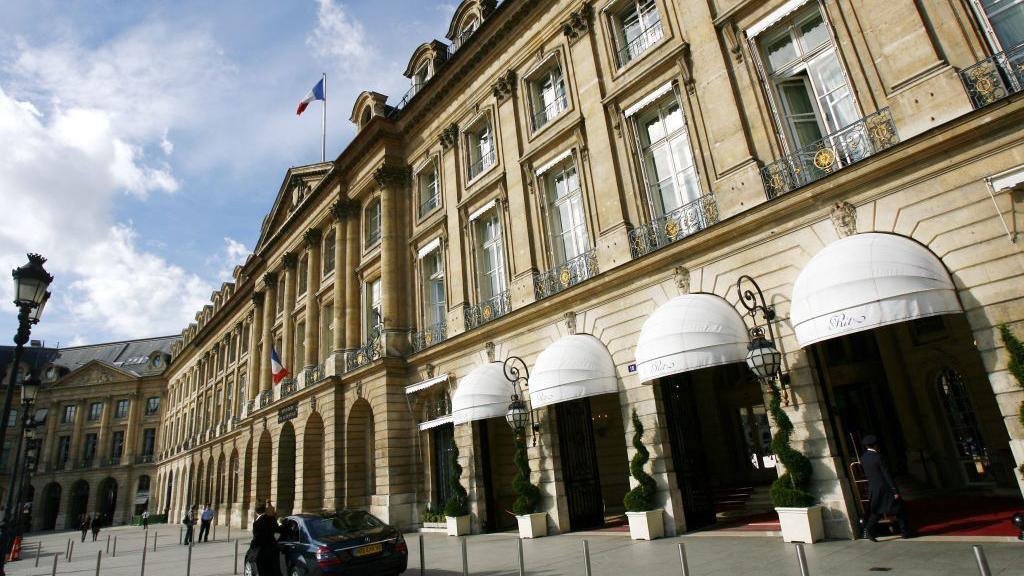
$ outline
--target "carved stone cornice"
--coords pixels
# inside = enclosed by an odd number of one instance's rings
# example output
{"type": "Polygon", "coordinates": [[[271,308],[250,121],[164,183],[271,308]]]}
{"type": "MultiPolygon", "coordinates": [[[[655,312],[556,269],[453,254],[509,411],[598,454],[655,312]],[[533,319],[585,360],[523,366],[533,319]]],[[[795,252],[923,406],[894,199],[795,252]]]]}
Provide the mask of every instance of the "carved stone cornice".
{"type": "Polygon", "coordinates": [[[439,137],[439,142],[444,150],[453,147],[457,142],[459,134],[459,126],[455,123],[453,123],[443,129],[439,137]]]}
{"type": "Polygon", "coordinates": [[[298,258],[294,252],[288,251],[282,255],[281,260],[281,266],[287,269],[294,269],[297,264],[298,258]]]}
{"type": "Polygon", "coordinates": [[[488,17],[493,13],[496,8],[497,4],[497,0],[480,0],[479,4],[481,12],[482,17],[486,19],[488,17]]]}
{"type": "Polygon", "coordinates": [[[498,76],[492,87],[492,93],[497,100],[501,102],[513,95],[515,91],[516,83],[516,74],[514,70],[510,69],[498,76]]]}
{"type": "Polygon", "coordinates": [[[591,28],[591,23],[592,9],[589,3],[585,1],[575,10],[571,12],[567,20],[562,23],[562,30],[564,35],[573,43],[586,36],[589,32],[591,28]]]}
{"type": "Polygon", "coordinates": [[[357,216],[359,212],[359,207],[358,202],[345,198],[337,201],[332,205],[331,212],[335,219],[341,221],[351,217],[357,216]]]}
{"type": "Polygon", "coordinates": [[[303,238],[307,246],[311,247],[318,246],[320,241],[322,237],[322,231],[317,228],[310,228],[303,233],[303,238]]]}
{"type": "Polygon", "coordinates": [[[383,164],[374,171],[373,177],[379,188],[382,189],[396,187],[408,184],[411,180],[411,174],[408,167],[383,164]]]}

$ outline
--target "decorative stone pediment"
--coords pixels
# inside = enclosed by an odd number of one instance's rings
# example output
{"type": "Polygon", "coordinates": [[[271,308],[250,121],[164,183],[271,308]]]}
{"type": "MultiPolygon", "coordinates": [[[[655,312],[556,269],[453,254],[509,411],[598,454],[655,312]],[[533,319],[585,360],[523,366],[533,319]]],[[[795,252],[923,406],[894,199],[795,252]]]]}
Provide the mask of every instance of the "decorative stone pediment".
{"type": "Polygon", "coordinates": [[[289,169],[280,188],[272,210],[264,220],[260,235],[254,253],[259,253],[269,240],[273,236],[286,225],[289,219],[305,202],[314,192],[334,165],[330,162],[326,162],[289,169]]]}
{"type": "Polygon", "coordinates": [[[55,386],[103,386],[134,379],[137,375],[108,364],[93,360],[74,371],[58,382],[55,386]]]}

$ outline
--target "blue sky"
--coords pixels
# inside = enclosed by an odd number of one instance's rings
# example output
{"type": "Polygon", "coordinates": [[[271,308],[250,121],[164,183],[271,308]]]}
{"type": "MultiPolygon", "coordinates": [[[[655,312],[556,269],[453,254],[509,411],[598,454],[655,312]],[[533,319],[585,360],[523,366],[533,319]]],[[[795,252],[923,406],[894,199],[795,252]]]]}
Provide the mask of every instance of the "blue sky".
{"type": "MultiPolygon", "coordinates": [[[[0,204],[0,271],[21,266],[28,251],[43,253],[55,278],[52,300],[32,337],[63,346],[179,332],[252,248],[287,167],[320,161],[320,103],[315,103],[300,117],[294,116],[297,103],[325,71],[328,75],[328,158],[336,157],[354,133],[348,119],[356,94],[367,88],[399,100],[409,85],[401,74],[416,45],[444,35],[457,2],[420,0],[69,1],[5,0],[0,6],[0,204]]],[[[13,305],[0,305],[0,339],[16,330],[13,305]]],[[[13,298],[10,281],[2,281],[0,297],[5,304],[13,298]]]]}

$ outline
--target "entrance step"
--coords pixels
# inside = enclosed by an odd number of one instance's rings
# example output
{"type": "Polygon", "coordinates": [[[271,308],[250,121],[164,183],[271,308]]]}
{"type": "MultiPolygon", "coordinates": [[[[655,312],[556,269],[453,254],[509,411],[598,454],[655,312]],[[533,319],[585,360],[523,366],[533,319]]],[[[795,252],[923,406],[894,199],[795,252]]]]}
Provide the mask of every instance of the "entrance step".
{"type": "Polygon", "coordinates": [[[769,488],[765,486],[743,486],[737,487],[718,488],[714,490],[714,507],[716,516],[719,520],[746,516],[752,514],[765,511],[770,511],[772,507],[770,500],[769,488]]]}

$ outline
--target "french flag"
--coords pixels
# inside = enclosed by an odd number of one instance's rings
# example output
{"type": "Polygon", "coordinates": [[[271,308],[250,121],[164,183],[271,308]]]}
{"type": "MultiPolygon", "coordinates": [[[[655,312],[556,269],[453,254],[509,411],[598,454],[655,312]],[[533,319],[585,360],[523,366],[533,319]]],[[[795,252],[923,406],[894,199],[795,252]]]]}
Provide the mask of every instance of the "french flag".
{"type": "Polygon", "coordinates": [[[277,384],[289,375],[288,371],[282,364],[279,356],[275,349],[272,346],[271,355],[271,363],[273,384],[277,384]]]}
{"type": "Polygon", "coordinates": [[[318,100],[325,101],[325,79],[323,77],[300,102],[297,109],[297,115],[301,115],[311,102],[318,100]]]}

